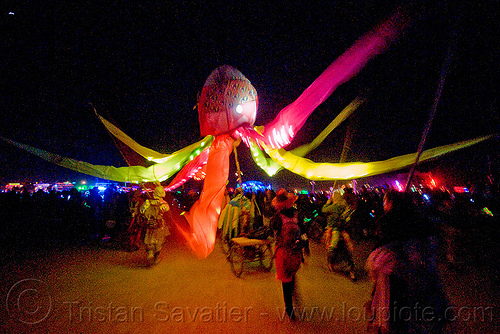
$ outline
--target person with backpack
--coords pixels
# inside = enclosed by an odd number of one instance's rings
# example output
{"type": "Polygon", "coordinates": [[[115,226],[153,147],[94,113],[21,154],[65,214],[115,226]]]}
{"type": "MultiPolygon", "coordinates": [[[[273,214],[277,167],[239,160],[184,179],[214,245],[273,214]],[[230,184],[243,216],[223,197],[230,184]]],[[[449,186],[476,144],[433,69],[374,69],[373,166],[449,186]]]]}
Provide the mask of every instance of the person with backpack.
{"type": "Polygon", "coordinates": [[[152,199],[150,198],[146,199],[140,208],[140,212],[143,217],[143,221],[145,225],[145,230],[144,241],[147,258],[148,267],[159,262],[159,255],[163,245],[166,236],[171,234],[164,218],[164,214],[168,212],[170,208],[167,202],[163,198],[165,197],[166,193],[164,189],[161,185],[157,185],[153,192],[152,199]]]}
{"type": "Polygon", "coordinates": [[[293,308],[293,296],[295,289],[295,275],[303,261],[300,229],[298,223],[298,215],[297,210],[294,206],[298,197],[292,193],[288,193],[285,189],[279,189],[272,201],[272,205],[277,213],[271,218],[271,226],[274,232],[275,239],[276,243],[275,250],[276,278],[282,282],[283,295],[285,304],[285,311],[287,315],[291,320],[295,320],[295,314],[293,308]]]}

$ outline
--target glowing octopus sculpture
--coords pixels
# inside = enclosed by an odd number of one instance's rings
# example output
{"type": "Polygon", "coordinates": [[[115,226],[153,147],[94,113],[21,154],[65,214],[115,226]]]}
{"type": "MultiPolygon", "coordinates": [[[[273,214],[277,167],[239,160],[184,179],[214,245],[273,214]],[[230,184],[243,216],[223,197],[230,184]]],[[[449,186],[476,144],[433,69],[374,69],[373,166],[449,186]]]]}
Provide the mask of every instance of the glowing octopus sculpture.
{"type": "MultiPolygon", "coordinates": [[[[140,145],[107,120],[97,115],[111,134],[142,156],[155,163],[149,167],[136,166],[124,167],[100,166],[60,156],[7,139],[3,140],[37,155],[49,161],[82,173],[105,179],[123,182],[162,182],[176,174],[165,190],[173,190],[194,176],[204,177],[203,189],[198,200],[184,216],[191,229],[181,231],[196,255],[201,258],[208,256],[214,248],[217,225],[229,172],[229,158],[235,144],[242,140],[250,149],[255,162],[271,176],[283,167],[310,180],[321,180],[352,179],[389,172],[409,166],[415,162],[417,153],[397,157],[383,161],[364,163],[315,163],[302,157],[320,144],[323,139],[361,104],[362,100],[355,100],[339,114],[313,142],[288,152],[282,149],[291,142],[316,107],[326,100],[337,87],[359,72],[368,61],[387,47],[409,23],[408,19],[398,12],[359,40],[333,63],[291,104],[283,109],[271,123],[254,128],[258,106],[258,95],[256,90],[245,76],[233,67],[225,65],[214,70],[207,79],[202,89],[198,104],[199,120],[202,140],[171,154],[162,154],[140,145]]],[[[476,139],[423,151],[420,162],[474,144],[488,137],[476,139]]]]}

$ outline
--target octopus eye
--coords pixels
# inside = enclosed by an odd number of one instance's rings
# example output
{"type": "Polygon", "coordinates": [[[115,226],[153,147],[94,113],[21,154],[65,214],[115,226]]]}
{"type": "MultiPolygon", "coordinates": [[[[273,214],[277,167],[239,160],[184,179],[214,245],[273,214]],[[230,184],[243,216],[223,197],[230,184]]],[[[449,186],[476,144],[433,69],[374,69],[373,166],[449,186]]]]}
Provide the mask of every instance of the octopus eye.
{"type": "Polygon", "coordinates": [[[240,114],[243,112],[243,106],[242,108],[241,104],[238,104],[236,107],[236,111],[239,115],[240,114]]]}

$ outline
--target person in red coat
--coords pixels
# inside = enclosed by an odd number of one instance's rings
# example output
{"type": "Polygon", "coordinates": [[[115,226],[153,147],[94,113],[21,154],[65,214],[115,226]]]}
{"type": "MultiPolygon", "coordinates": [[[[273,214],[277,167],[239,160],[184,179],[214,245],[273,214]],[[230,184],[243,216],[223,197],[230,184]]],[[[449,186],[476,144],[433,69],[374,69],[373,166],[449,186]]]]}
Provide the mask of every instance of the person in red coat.
{"type": "Polygon", "coordinates": [[[294,205],[298,197],[292,193],[288,193],[285,189],[280,189],[272,201],[272,205],[276,211],[276,213],[271,220],[271,226],[274,232],[276,242],[275,255],[275,259],[277,278],[282,282],[282,286],[285,305],[285,310],[288,317],[294,321],[295,315],[293,308],[293,296],[295,288],[295,275],[300,267],[303,258],[300,235],[300,230],[298,224],[298,218],[297,210],[294,205]]]}

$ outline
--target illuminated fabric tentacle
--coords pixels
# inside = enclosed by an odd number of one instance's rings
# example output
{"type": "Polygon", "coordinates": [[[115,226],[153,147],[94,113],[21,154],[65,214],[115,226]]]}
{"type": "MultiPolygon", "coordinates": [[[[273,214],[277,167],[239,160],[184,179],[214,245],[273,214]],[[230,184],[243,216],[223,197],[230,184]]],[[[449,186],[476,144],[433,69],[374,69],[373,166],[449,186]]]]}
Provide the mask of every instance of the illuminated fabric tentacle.
{"type": "Polygon", "coordinates": [[[229,174],[229,157],[232,151],[233,145],[233,139],[227,135],[219,135],[216,138],[210,150],[207,162],[206,171],[207,174],[204,183],[203,189],[198,200],[194,204],[185,216],[191,228],[191,232],[181,230],[190,246],[199,258],[206,258],[213,250],[215,243],[215,239],[218,220],[223,200],[226,184],[229,174]]]}
{"type": "Polygon", "coordinates": [[[311,143],[303,145],[291,150],[292,153],[299,156],[304,156],[319,146],[333,130],[349,117],[350,117],[355,110],[365,101],[361,98],[357,98],[354,100],[340,112],[338,116],[322,131],[311,143]]]}
{"type": "Polygon", "coordinates": [[[190,159],[198,154],[202,151],[195,150],[194,152],[186,151],[171,156],[167,162],[155,164],[149,167],[137,166],[123,167],[119,167],[96,165],[62,156],[8,139],[3,137],[0,137],[4,141],[12,145],[25,150],[47,161],[66,168],[85,174],[109,180],[120,182],[146,182],[163,181],[171,177],[183,167],[190,159]]]}
{"type": "Polygon", "coordinates": [[[283,168],[280,164],[271,159],[266,157],[264,153],[253,140],[250,143],[250,149],[251,155],[255,163],[270,176],[274,176],[277,172],[283,168]]]}
{"type": "Polygon", "coordinates": [[[164,154],[145,147],[141,145],[134,140],[113,124],[105,119],[100,115],[96,113],[96,114],[100,120],[109,132],[118,139],[137,153],[145,158],[150,161],[158,163],[162,163],[166,162],[170,159],[172,159],[177,155],[182,155],[186,152],[192,152],[197,150],[201,150],[205,149],[210,146],[213,140],[213,136],[210,135],[205,137],[201,140],[171,154],[164,154]]]}
{"type": "MultiPolygon", "coordinates": [[[[346,119],[363,103],[363,99],[357,98],[344,108],[334,120],[310,143],[298,147],[290,151],[293,154],[302,157],[304,156],[321,144],[332,131],[346,119]]],[[[283,168],[280,164],[271,159],[266,157],[262,151],[254,141],[250,141],[250,148],[253,160],[260,167],[270,176],[274,175],[283,168]]]]}
{"type": "Polygon", "coordinates": [[[182,185],[186,182],[193,177],[193,175],[207,163],[210,148],[204,150],[191,161],[184,166],[170,183],[165,190],[167,191],[171,191],[177,188],[182,185]]]}
{"type": "MultiPolygon", "coordinates": [[[[417,153],[408,154],[381,161],[364,163],[360,162],[344,163],[315,163],[308,159],[303,158],[286,151],[283,148],[278,150],[271,150],[268,152],[273,159],[292,172],[310,180],[346,180],[386,173],[404,168],[413,164],[417,156],[417,153]]],[[[493,137],[491,135],[447,145],[441,146],[424,151],[420,158],[421,162],[473,145],[493,137]]]]}
{"type": "MultiPolygon", "coordinates": [[[[266,125],[262,140],[266,146],[272,149],[277,149],[285,146],[289,144],[295,135],[301,128],[314,109],[326,100],[336,88],[347,81],[359,72],[365,65],[372,58],[383,51],[392,42],[396,39],[399,34],[409,23],[407,18],[401,13],[397,12],[386,21],[370,32],[361,38],[349,49],[332,63],[293,103],[282,109],[278,115],[273,121],[266,125]]],[[[256,134],[255,140],[259,139],[256,134]]]]}

